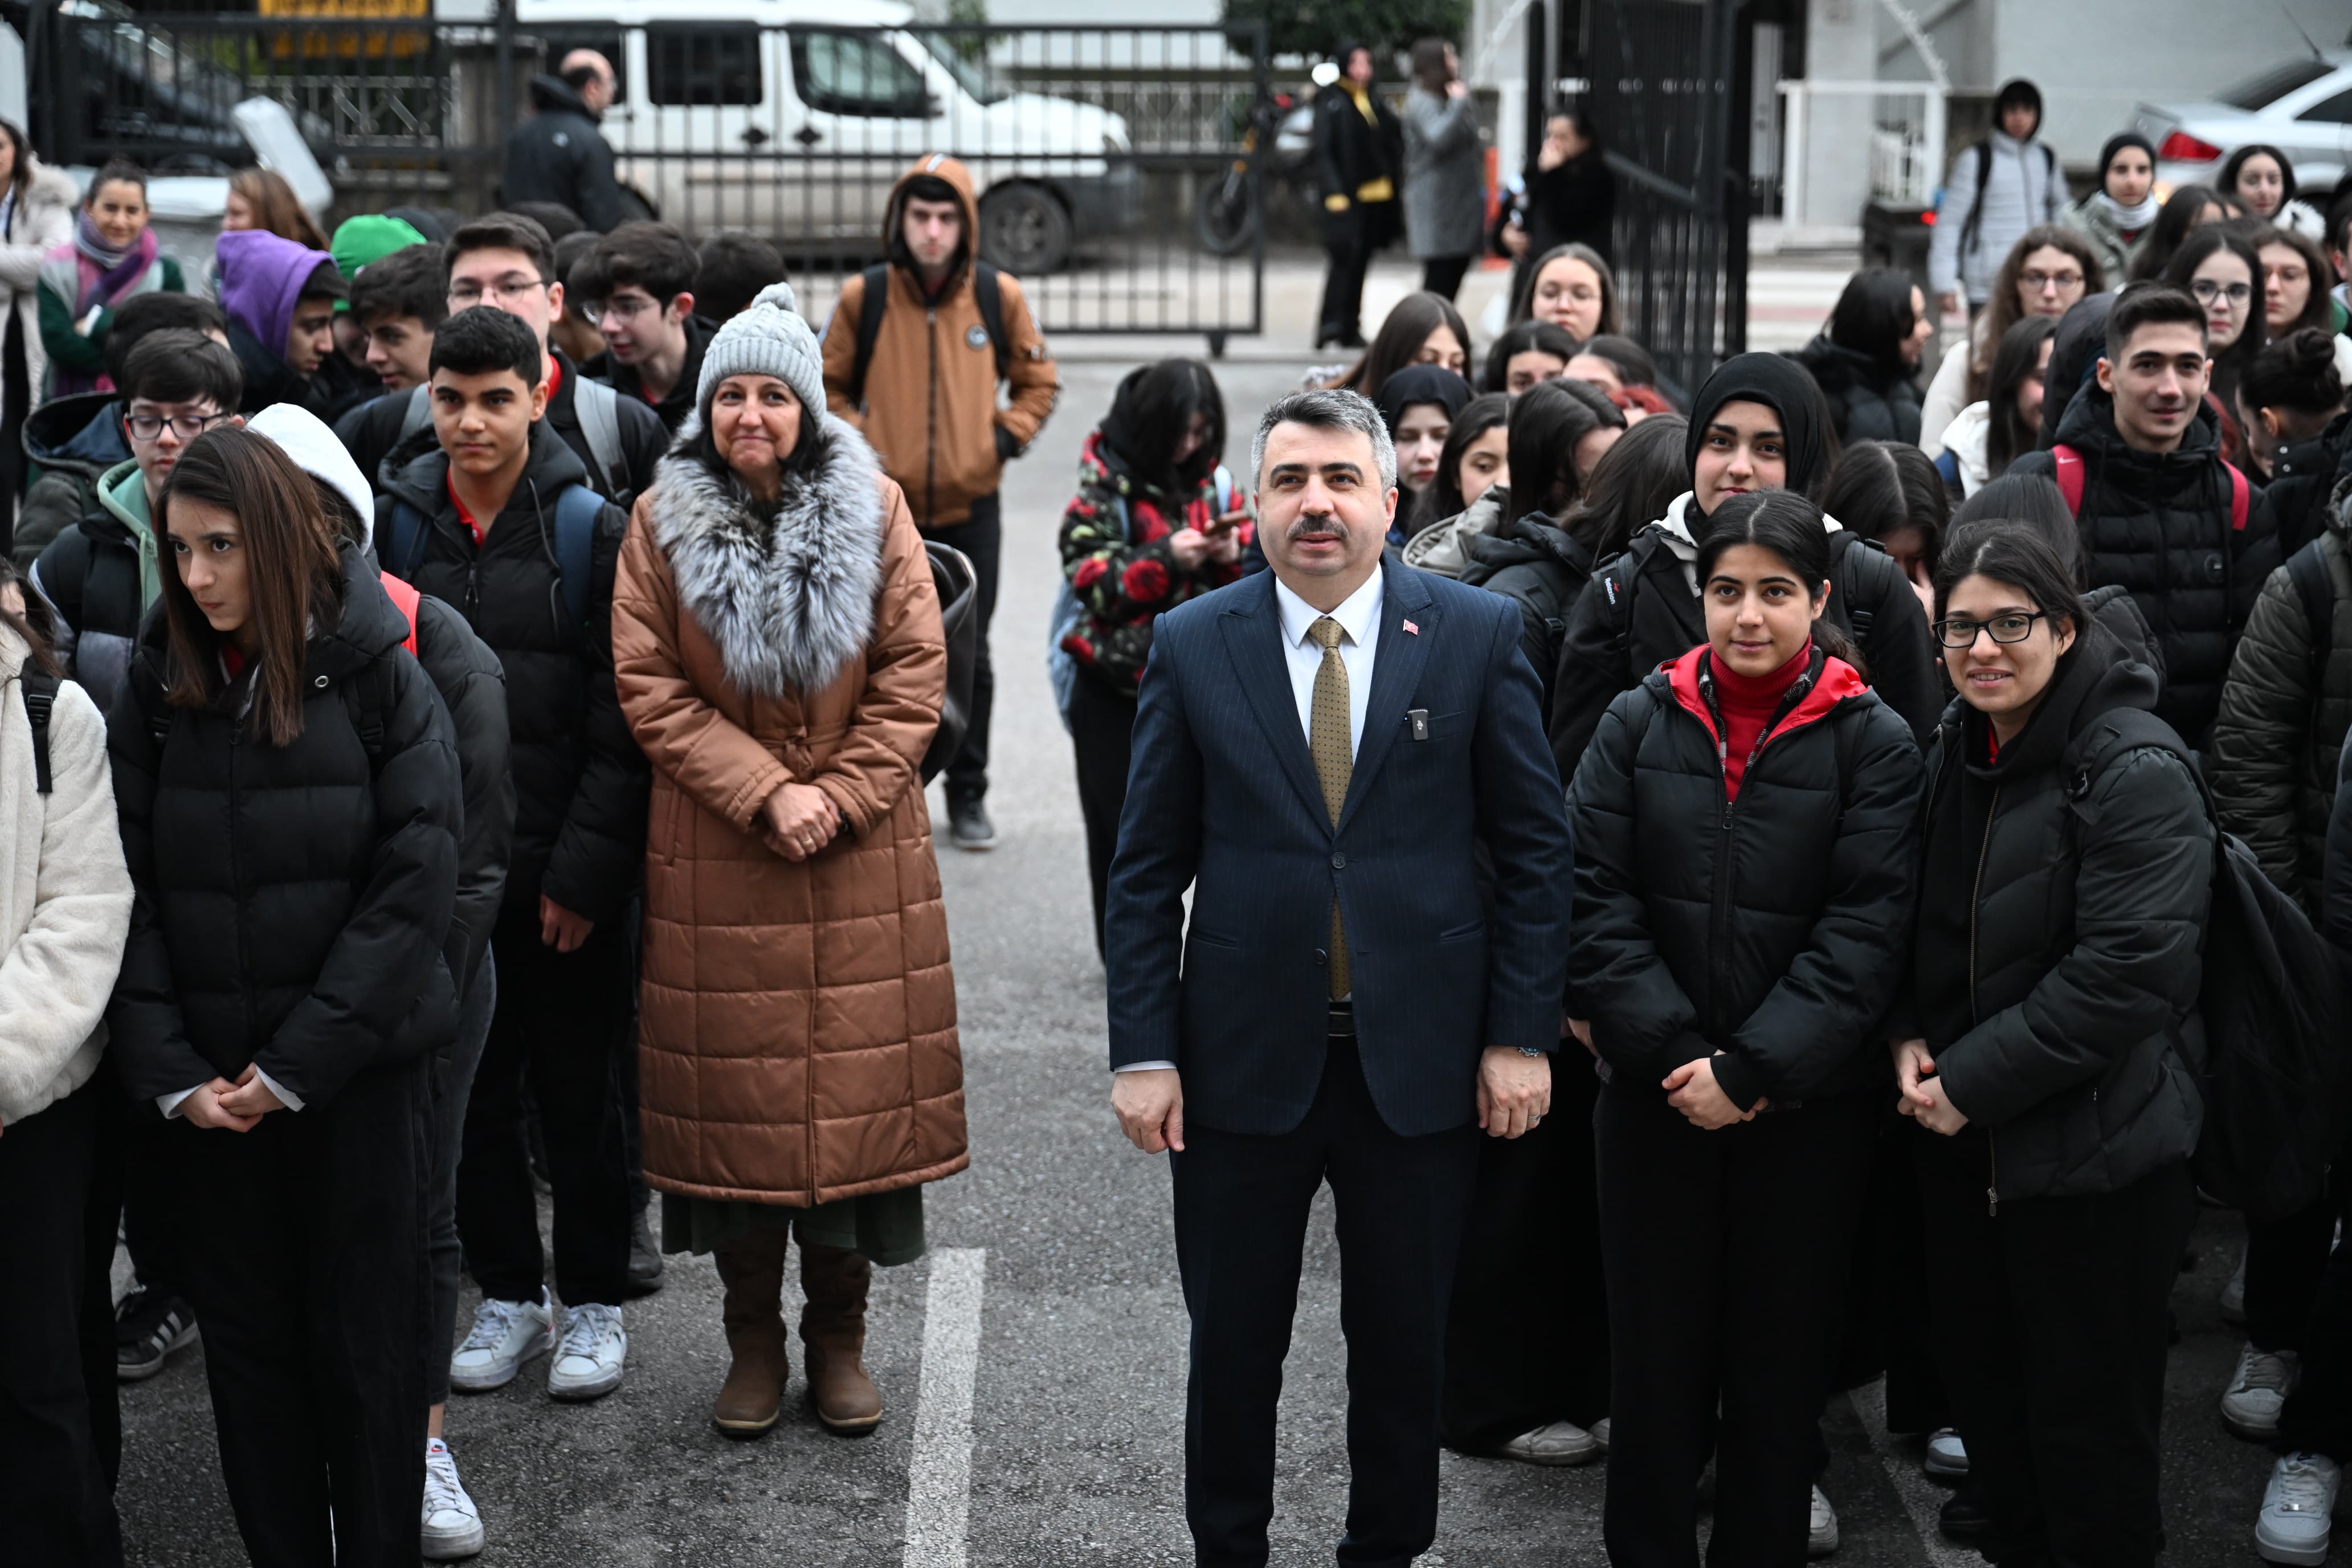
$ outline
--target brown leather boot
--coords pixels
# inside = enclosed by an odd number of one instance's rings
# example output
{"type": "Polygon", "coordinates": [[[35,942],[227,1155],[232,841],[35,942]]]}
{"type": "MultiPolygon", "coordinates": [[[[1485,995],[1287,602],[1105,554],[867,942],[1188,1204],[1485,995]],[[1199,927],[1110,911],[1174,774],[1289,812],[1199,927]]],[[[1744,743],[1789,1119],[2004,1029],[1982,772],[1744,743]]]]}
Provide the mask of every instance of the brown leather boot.
{"type": "Polygon", "coordinates": [[[746,1438],[761,1436],[779,1421],[781,1395],[788,1376],[788,1336],[782,1314],[782,1274],[789,1236],[782,1228],[758,1230],[738,1243],[715,1250],[713,1258],[725,1288],[722,1320],[733,1363],[714,1405],[714,1424],[728,1436],[746,1438]]]}
{"type": "Polygon", "coordinates": [[[821,1422],[831,1431],[844,1436],[863,1436],[877,1427],[882,1416],[882,1397],[862,1364],[866,1300],[872,1268],[870,1259],[852,1250],[802,1244],[802,1276],[807,1301],[801,1322],[813,1405],[821,1422]]]}

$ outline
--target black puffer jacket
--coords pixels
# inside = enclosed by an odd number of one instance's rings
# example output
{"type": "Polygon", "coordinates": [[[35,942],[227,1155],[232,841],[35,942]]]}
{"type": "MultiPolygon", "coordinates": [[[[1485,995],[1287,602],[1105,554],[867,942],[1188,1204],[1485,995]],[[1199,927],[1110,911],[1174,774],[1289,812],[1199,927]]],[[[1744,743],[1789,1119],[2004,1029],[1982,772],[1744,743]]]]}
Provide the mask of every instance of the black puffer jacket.
{"type": "Polygon", "coordinates": [[[1901,984],[1916,887],[1920,754],[1906,727],[1843,662],[1815,656],[1746,770],[1736,802],[1727,805],[1706,649],[1698,647],[1612,702],[1572,783],[1576,889],[1570,961],[1570,1011],[1591,1021],[1594,1042],[1618,1089],[1652,1093],[1675,1067],[1721,1050],[1715,1075],[1727,1096],[1743,1107],[1766,1095],[1778,1106],[1879,1083],[1888,1071],[1880,1029],[1901,984]]]}
{"type": "Polygon", "coordinates": [[[1543,685],[1547,717],[1569,615],[1591,575],[1591,552],[1541,512],[1529,512],[1493,535],[1472,535],[1464,542],[1468,560],[1457,580],[1514,599],[1522,613],[1521,651],[1543,685]]]}
{"type": "Polygon", "coordinates": [[[109,1015],[110,1058],[131,1093],[142,1100],[238,1074],[251,1062],[310,1107],[328,1101],[358,1071],[438,1048],[455,1027],[455,991],[446,955],[457,871],[462,787],[449,718],[419,665],[401,647],[408,627],[355,549],[342,552],[341,601],[308,645],[303,732],[282,750],[252,734],[242,712],[249,685],[241,679],[205,710],[173,710],[164,701],[170,659],[164,617],[151,621],[108,730],[118,811],[136,897],[129,942],[109,1015]],[[353,701],[383,727],[373,760],[354,719],[353,701]]]}
{"type": "Polygon", "coordinates": [[[29,567],[50,543],[83,516],[97,480],[106,470],[132,458],[122,425],[123,405],[113,393],[92,393],[55,399],[32,410],[24,422],[20,443],[26,459],[40,470],[19,507],[10,552],[20,569],[29,567]]]}
{"type": "Polygon", "coordinates": [[[35,584],[57,613],[58,648],[75,678],[104,712],[110,710],[123,682],[144,615],[139,550],[132,521],[105,500],[105,486],[92,485],[83,518],[53,540],[32,568],[35,584]]]}
{"type": "Polygon", "coordinates": [[[2320,914],[2326,832],[2334,802],[2337,765],[2352,720],[2352,518],[2331,516],[2319,550],[2333,591],[2325,667],[2313,668],[2314,637],[2302,595],[2284,566],[2267,581],[2235,650],[2206,758],[2208,777],[2224,828],[2245,839],[2271,879],[2315,918],[2320,914]]]}
{"type": "Polygon", "coordinates": [[[593,233],[607,233],[631,217],[615,176],[614,153],[579,93],[558,76],[541,75],[532,77],[530,86],[534,115],[508,136],[502,154],[501,201],[509,206],[526,202],[551,202],[571,209],[593,233]]]}
{"type": "MultiPolygon", "coordinates": [[[[1569,616],[1548,710],[1549,734],[1562,778],[1571,777],[1610,704],[1663,665],[1706,640],[1704,608],[1687,575],[1697,551],[1686,534],[1659,522],[1637,534],[1623,555],[1599,565],[1569,616]]],[[[1832,593],[1823,614],[1843,630],[1854,634],[1857,611],[1869,614],[1869,632],[1854,637],[1869,666],[1870,685],[1925,742],[1947,700],[1937,656],[1916,593],[1891,557],[1842,529],[1843,544],[1833,536],[1832,593]]],[[[1685,508],[1686,495],[1669,505],[1670,513],[1685,508]]]]}
{"type": "MultiPolygon", "coordinates": [[[[562,374],[542,419],[583,463],[591,488],[625,510],[652,486],[656,465],[667,451],[671,439],[658,415],[640,401],[625,396],[616,399],[615,420],[621,459],[619,473],[605,472],[584,433],[577,405],[577,388],[583,378],[578,367],[558,351],[553,356],[562,374]]],[[[378,492],[390,489],[400,468],[436,445],[428,416],[406,440],[401,436],[412,398],[425,395],[419,388],[377,396],[345,414],[335,425],[335,433],[378,492]]]]}
{"type": "Polygon", "coordinates": [[[1834,429],[1842,443],[1873,440],[1918,444],[1923,417],[1916,388],[1908,378],[1885,379],[1871,355],[1831,342],[1825,336],[1820,336],[1790,356],[1805,366],[1821,388],[1831,411],[1834,429]]]}
{"type": "MultiPolygon", "coordinates": [[[[2128,447],[2115,431],[2112,397],[2093,385],[2073,399],[2058,429],[2059,443],[2081,454],[2085,470],[2079,523],[2088,560],[2087,586],[2118,584],[2131,592],[2165,649],[2165,686],[2155,710],[2196,748],[2207,744],[2234,644],[2265,578],[2281,562],[2266,522],[2253,510],[2244,529],[2232,528],[2230,472],[2219,457],[2219,427],[2209,407],[2199,409],[2177,451],[2152,455],[2128,447]]],[[[2055,479],[2055,458],[2046,450],[2019,458],[2010,471],[2055,479]]]]}
{"type": "Polygon", "coordinates": [[[2337,787],[2330,820],[2326,847],[2322,928],[2328,940],[2340,950],[2352,952],[2352,744],[2348,744],[2339,761],[2336,776],[2337,787]]]}
{"type": "Polygon", "coordinates": [[[462,773],[464,809],[458,879],[448,948],[458,994],[465,995],[488,945],[503,898],[517,809],[503,671],[497,658],[455,608],[430,595],[420,595],[416,617],[416,656],[450,714],[462,773]]]}
{"type": "Polygon", "coordinates": [[[2282,560],[2326,531],[2331,494],[2341,481],[2352,478],[2352,413],[2337,416],[2318,437],[2293,444],[2273,467],[2271,481],[2253,500],[2253,507],[2282,560]]]}
{"type": "Polygon", "coordinates": [[[588,644],[584,647],[565,607],[554,543],[556,494],[584,478],[581,463],[542,422],[533,429],[529,465],[507,506],[478,548],[448,497],[446,458],[436,447],[401,469],[389,493],[379,497],[374,537],[383,550],[397,506],[405,502],[428,520],[425,554],[409,580],[459,611],[504,668],[518,809],[507,894],[534,910],[540,896],[599,923],[622,915],[642,872],[650,772],[618,708],[610,648],[610,611],[614,577],[627,514],[606,503],[598,523],[587,603],[588,644]]]}
{"type": "Polygon", "coordinates": [[[2095,776],[2081,776],[2104,713],[2156,704],[2156,679],[2095,623],[2062,659],[2048,693],[2026,727],[1988,763],[1984,720],[1965,703],[1955,701],[1931,746],[1920,913],[1908,990],[1895,1031],[1926,1041],[1953,1105],[1990,1134],[1989,1184],[2001,1199],[2114,1192],[2194,1152],[2202,1114],[2189,1066],[2203,1059],[2202,1026],[2195,1013],[2215,839],[2195,782],[2174,755],[2146,747],[2115,754],[2095,776]]]}

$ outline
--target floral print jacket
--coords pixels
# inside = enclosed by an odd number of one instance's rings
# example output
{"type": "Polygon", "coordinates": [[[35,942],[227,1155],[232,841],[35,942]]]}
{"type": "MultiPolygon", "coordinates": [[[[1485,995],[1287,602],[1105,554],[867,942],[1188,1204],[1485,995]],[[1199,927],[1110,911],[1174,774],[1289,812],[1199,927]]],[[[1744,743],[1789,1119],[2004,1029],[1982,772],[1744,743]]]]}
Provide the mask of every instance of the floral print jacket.
{"type": "MultiPolygon", "coordinates": [[[[1240,578],[1244,566],[1210,559],[1190,573],[1176,564],[1169,539],[1180,528],[1206,529],[1218,514],[1218,487],[1213,475],[1181,499],[1131,479],[1097,430],[1087,436],[1081,452],[1077,492],[1066,512],[1058,537],[1063,567],[1083,615],[1061,645],[1091,677],[1123,695],[1134,696],[1150,651],[1152,617],[1240,578]]],[[[1236,525],[1244,552],[1253,539],[1253,524],[1236,525]]]]}

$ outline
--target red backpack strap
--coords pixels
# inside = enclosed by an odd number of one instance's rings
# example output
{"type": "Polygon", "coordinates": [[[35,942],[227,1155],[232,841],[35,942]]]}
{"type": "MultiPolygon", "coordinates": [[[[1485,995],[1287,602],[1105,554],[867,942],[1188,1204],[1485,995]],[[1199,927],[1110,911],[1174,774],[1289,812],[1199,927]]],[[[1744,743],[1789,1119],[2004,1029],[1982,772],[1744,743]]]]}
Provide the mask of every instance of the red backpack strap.
{"type": "Polygon", "coordinates": [[[2243,531],[2250,517],[2251,496],[2250,484],[2245,475],[2233,465],[2224,461],[2223,466],[2228,469],[2231,482],[2231,518],[2233,531],[2243,531]]]}
{"type": "Polygon", "coordinates": [[[387,573],[380,573],[380,580],[384,590],[394,604],[402,613],[407,623],[408,633],[402,645],[414,656],[417,651],[416,629],[421,596],[417,590],[404,580],[387,573]]]}
{"type": "Polygon", "coordinates": [[[2084,489],[2084,466],[2080,453],[2069,446],[2057,445],[2053,447],[2056,481],[2070,514],[2079,518],[2084,489]]]}

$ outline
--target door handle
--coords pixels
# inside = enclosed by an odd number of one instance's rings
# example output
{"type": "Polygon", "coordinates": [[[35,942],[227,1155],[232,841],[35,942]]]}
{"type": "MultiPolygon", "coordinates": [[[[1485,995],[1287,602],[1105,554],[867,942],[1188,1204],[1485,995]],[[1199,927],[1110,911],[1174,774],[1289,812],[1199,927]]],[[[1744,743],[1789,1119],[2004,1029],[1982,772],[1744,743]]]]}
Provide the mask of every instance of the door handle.
{"type": "Polygon", "coordinates": [[[823,133],[813,127],[804,125],[793,133],[793,140],[804,148],[811,148],[823,140],[823,133]]]}
{"type": "Polygon", "coordinates": [[[770,140],[768,133],[760,127],[752,126],[742,131],[740,138],[743,142],[751,147],[756,148],[762,145],[770,140]]]}

